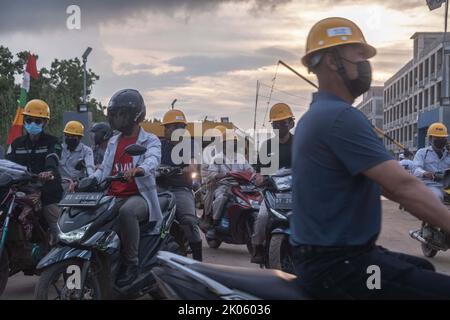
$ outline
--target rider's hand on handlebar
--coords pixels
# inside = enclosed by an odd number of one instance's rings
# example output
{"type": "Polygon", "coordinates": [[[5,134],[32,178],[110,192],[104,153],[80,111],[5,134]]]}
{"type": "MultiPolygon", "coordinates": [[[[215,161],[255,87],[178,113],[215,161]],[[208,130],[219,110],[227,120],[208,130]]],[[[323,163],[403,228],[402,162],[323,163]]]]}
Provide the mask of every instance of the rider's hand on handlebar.
{"type": "Polygon", "coordinates": [[[54,176],[52,172],[50,171],[45,171],[47,172],[43,172],[39,173],[38,178],[42,181],[44,182],[54,180],[54,176]]]}
{"type": "Polygon", "coordinates": [[[423,175],[423,177],[427,179],[434,180],[434,174],[431,172],[425,172],[423,175]]]}
{"type": "Polygon", "coordinates": [[[137,168],[133,168],[127,171],[123,174],[123,178],[127,181],[129,181],[133,179],[133,178],[137,176],[141,176],[145,175],[145,173],[143,169],[139,167],[135,167],[137,168]]]}
{"type": "Polygon", "coordinates": [[[78,181],[71,181],[68,188],[68,191],[72,193],[76,191],[75,190],[78,185],[78,181]]]}

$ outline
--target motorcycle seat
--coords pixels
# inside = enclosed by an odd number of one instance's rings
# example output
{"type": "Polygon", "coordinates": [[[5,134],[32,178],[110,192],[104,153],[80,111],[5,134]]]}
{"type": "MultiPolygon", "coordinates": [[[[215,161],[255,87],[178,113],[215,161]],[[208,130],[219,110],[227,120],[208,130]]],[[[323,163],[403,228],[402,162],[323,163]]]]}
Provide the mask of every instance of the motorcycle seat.
{"type": "Polygon", "coordinates": [[[275,300],[311,300],[307,293],[302,290],[296,280],[296,276],[283,272],[279,270],[257,269],[219,265],[204,263],[196,263],[189,266],[194,270],[213,279],[229,288],[248,293],[262,299],[275,300]]]}

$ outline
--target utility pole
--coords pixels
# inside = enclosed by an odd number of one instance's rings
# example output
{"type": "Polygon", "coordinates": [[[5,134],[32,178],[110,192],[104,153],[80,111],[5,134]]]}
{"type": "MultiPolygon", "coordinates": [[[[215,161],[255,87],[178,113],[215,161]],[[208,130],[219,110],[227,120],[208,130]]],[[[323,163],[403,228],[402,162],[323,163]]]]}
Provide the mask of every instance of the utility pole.
{"type": "Polygon", "coordinates": [[[256,93],[255,105],[254,114],[254,135],[256,132],[256,123],[257,109],[258,103],[259,91],[260,85],[259,80],[257,80],[256,93]]]}
{"type": "Polygon", "coordinates": [[[89,46],[85,51],[82,56],[83,62],[83,103],[79,106],[78,111],[81,112],[86,112],[87,110],[87,100],[86,102],[87,96],[87,69],[86,65],[87,61],[87,57],[88,57],[92,50],[91,46],[90,48],[89,46]]]}

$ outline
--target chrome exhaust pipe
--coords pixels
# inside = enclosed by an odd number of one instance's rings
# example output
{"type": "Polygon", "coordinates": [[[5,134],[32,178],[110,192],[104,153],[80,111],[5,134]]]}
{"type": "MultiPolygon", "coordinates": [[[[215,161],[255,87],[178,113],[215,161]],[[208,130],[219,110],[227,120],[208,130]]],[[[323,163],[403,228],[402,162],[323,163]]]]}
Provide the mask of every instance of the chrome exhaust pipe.
{"type": "Polygon", "coordinates": [[[421,229],[416,229],[418,230],[411,230],[410,229],[409,234],[411,237],[412,238],[419,241],[420,242],[428,245],[429,244],[427,240],[421,236],[421,229]]]}
{"type": "Polygon", "coordinates": [[[421,236],[421,229],[417,229],[419,230],[410,230],[409,233],[411,237],[412,238],[426,245],[435,250],[442,251],[446,251],[447,249],[431,244],[431,243],[421,236]]]}

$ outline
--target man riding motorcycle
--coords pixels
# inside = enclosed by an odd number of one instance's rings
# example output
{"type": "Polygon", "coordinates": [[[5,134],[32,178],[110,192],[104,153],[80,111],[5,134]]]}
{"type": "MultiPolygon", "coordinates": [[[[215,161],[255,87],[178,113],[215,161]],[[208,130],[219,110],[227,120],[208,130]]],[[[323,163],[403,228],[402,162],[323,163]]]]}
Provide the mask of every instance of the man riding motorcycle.
{"type": "Polygon", "coordinates": [[[60,171],[62,178],[73,180],[81,179],[88,175],[92,175],[95,169],[94,166],[94,161],[92,149],[81,142],[81,139],[84,135],[84,127],[79,121],[69,121],[64,128],[64,136],[65,142],[62,146],[62,153],[60,163],[60,171]],[[80,170],[76,168],[77,164],[83,159],[86,170],[82,169],[80,170]]]}
{"type": "Polygon", "coordinates": [[[123,287],[133,282],[137,278],[138,264],[138,253],[140,234],[140,228],[139,224],[145,221],[161,221],[162,216],[158,200],[155,178],[155,169],[159,166],[161,157],[161,145],[159,140],[155,135],[145,132],[139,125],[145,117],[146,109],[143,98],[137,90],[131,89],[124,89],[115,93],[108,104],[107,115],[112,128],[121,132],[109,140],[103,162],[94,174],[99,183],[103,182],[107,177],[122,172],[127,183],[115,181],[111,183],[109,194],[116,197],[116,206],[114,210],[118,210],[119,218],[120,235],[123,246],[123,263],[116,282],[117,286],[123,287]],[[132,157],[124,153],[124,149],[131,144],[142,145],[148,149],[143,156],[132,157]]]}
{"type": "Polygon", "coordinates": [[[203,213],[205,218],[201,220],[205,224],[204,229],[209,229],[212,218],[212,208],[214,197],[214,192],[216,187],[215,180],[211,178],[215,171],[210,172],[208,169],[209,165],[213,164],[213,158],[221,151],[217,148],[215,143],[216,139],[222,139],[222,135],[226,132],[227,128],[222,125],[218,125],[213,129],[207,131],[208,137],[211,141],[203,150],[203,161],[201,167],[201,173],[202,183],[205,187],[204,206],[203,213]]]}
{"type": "MultiPolygon", "coordinates": [[[[210,179],[218,181],[226,177],[229,172],[243,172],[247,171],[254,172],[253,168],[241,153],[237,152],[236,147],[236,142],[237,138],[234,132],[226,132],[232,130],[226,130],[222,136],[222,151],[217,154],[213,159],[213,163],[208,166],[207,171],[210,172],[210,179]]],[[[228,199],[229,186],[225,185],[220,185],[215,189],[214,193],[212,221],[213,226],[217,226],[222,218],[222,213],[228,199]]],[[[210,228],[206,235],[209,238],[215,238],[215,228],[210,228]]]]}
{"type": "Polygon", "coordinates": [[[162,124],[164,125],[164,138],[161,142],[161,148],[162,152],[161,165],[173,166],[178,166],[183,169],[183,174],[169,177],[164,181],[166,187],[175,195],[176,205],[176,216],[189,242],[194,260],[202,261],[202,241],[200,235],[199,222],[196,213],[195,201],[192,186],[192,173],[197,171],[197,167],[194,163],[196,153],[200,154],[192,139],[188,141],[181,137],[185,133],[187,122],[184,114],[181,110],[172,109],[164,115],[162,124]],[[175,133],[178,134],[181,139],[176,138],[173,134],[176,129],[182,130],[175,133]],[[190,155],[186,156],[183,151],[190,151],[190,155]],[[182,157],[181,161],[177,161],[176,156],[182,157]],[[182,147],[179,152],[175,152],[180,146],[182,147]]]}
{"type": "Polygon", "coordinates": [[[50,110],[48,105],[44,100],[35,99],[28,102],[25,107],[23,112],[24,118],[24,126],[26,134],[17,138],[13,141],[7,154],[6,159],[24,166],[31,172],[40,176],[41,180],[45,181],[42,190],[42,196],[43,214],[49,226],[51,234],[50,243],[52,245],[56,243],[58,235],[57,223],[59,216],[59,210],[57,203],[61,200],[63,192],[61,184],[61,177],[58,169],[58,165],[57,161],[47,161],[48,156],[54,154],[59,158],[61,155],[61,146],[57,138],[46,133],[45,129],[50,119],[50,110]]]}
{"type": "Polygon", "coordinates": [[[443,199],[443,194],[442,190],[443,186],[442,179],[442,175],[446,169],[450,169],[450,154],[446,147],[448,135],[447,127],[441,123],[434,123],[429,128],[427,134],[430,140],[430,146],[418,150],[414,158],[414,175],[423,181],[426,186],[442,201],[443,199]]]}
{"type": "MultiPolygon", "coordinates": [[[[291,156],[293,136],[289,131],[295,126],[294,117],[291,109],[287,104],[281,103],[277,103],[270,109],[270,121],[277,137],[265,141],[261,147],[259,152],[266,152],[266,158],[277,159],[278,164],[278,168],[291,168],[291,156]],[[277,153],[272,150],[275,143],[279,143],[277,153]]],[[[269,216],[264,200],[261,204],[259,212],[255,222],[254,233],[252,237],[253,253],[250,262],[260,264],[264,263],[265,248],[264,245],[266,228],[269,216]]],[[[261,171],[261,168],[269,166],[265,164],[262,164],[260,156],[258,156],[258,162],[256,166],[257,178],[257,185],[262,184],[263,176],[260,175],[261,171]]]]}
{"type": "Polygon", "coordinates": [[[108,143],[109,139],[113,136],[113,132],[109,124],[105,122],[99,122],[94,125],[90,131],[93,135],[94,145],[93,151],[94,157],[94,164],[97,168],[103,161],[104,156],[108,143]]]}
{"type": "Polygon", "coordinates": [[[414,169],[414,164],[411,158],[414,155],[410,152],[408,151],[399,155],[399,164],[409,172],[412,173],[414,169]]]}

